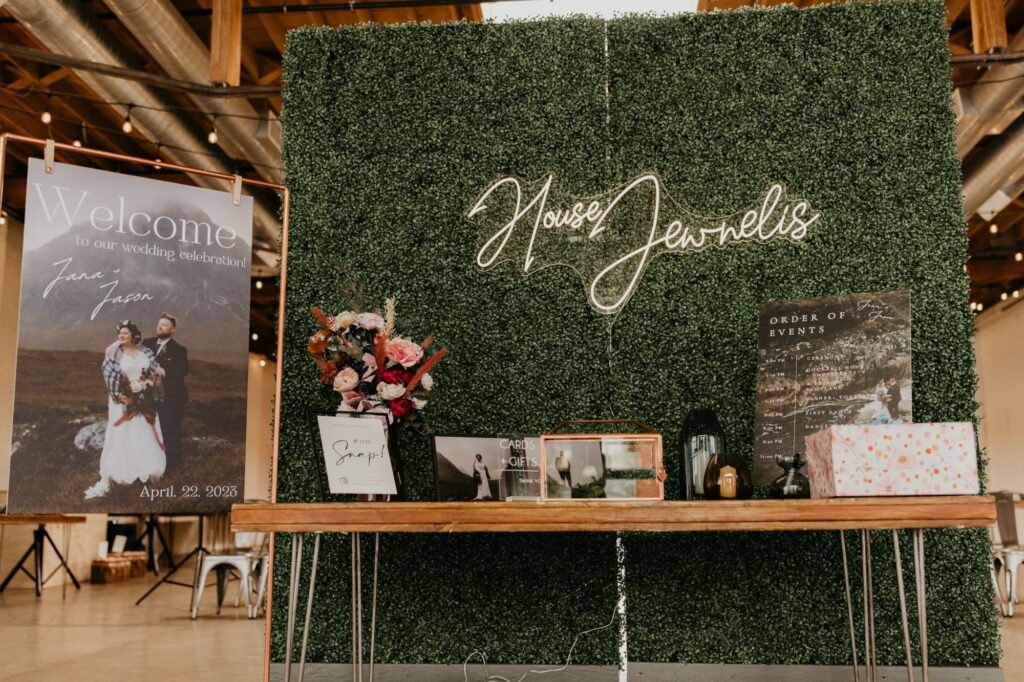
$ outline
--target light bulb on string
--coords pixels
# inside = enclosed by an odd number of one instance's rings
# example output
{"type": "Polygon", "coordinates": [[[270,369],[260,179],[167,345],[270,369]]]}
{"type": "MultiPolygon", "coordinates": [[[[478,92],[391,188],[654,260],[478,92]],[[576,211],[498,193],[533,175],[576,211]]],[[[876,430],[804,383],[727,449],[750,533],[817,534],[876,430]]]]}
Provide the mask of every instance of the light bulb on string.
{"type": "Polygon", "coordinates": [[[216,115],[213,120],[213,125],[207,137],[209,144],[213,145],[217,143],[218,139],[218,135],[216,125],[216,115]]]}
{"type": "Polygon", "coordinates": [[[73,146],[77,148],[83,147],[82,146],[82,142],[78,139],[77,138],[73,140],[72,145],[73,146]]]}
{"type": "Polygon", "coordinates": [[[1017,262],[1021,262],[1024,258],[1024,253],[1023,253],[1019,251],[1015,253],[1014,260],[1017,262]]]}
{"type": "Polygon", "coordinates": [[[258,289],[262,289],[263,287],[263,283],[260,279],[255,282],[255,288],[258,289]]]}
{"type": "Polygon", "coordinates": [[[1012,294],[1013,298],[1019,298],[1019,288],[1018,290],[1014,290],[1012,294]]]}
{"type": "Polygon", "coordinates": [[[259,362],[259,366],[261,367],[265,367],[266,365],[267,364],[265,359],[260,359],[259,362]]]}
{"type": "Polygon", "coordinates": [[[994,223],[989,226],[989,230],[992,235],[993,233],[993,235],[998,233],[998,225],[994,223]]]}
{"type": "Polygon", "coordinates": [[[977,311],[980,312],[983,310],[984,306],[983,304],[979,302],[977,305],[977,311]]]}
{"type": "Polygon", "coordinates": [[[6,211],[0,211],[0,225],[6,225],[6,215],[7,217],[6,211]]]}
{"type": "Polygon", "coordinates": [[[126,134],[130,134],[133,129],[133,125],[131,119],[131,113],[132,105],[128,105],[128,109],[124,120],[122,124],[122,131],[126,134]]]}
{"type": "Polygon", "coordinates": [[[251,337],[252,341],[258,341],[258,337],[259,338],[257,333],[252,333],[251,337]]]}
{"type": "Polygon", "coordinates": [[[1000,300],[1004,301],[1007,300],[1008,296],[1007,292],[1003,292],[1000,296],[1000,300]]]}
{"type": "Polygon", "coordinates": [[[47,94],[46,105],[40,117],[43,124],[49,125],[52,120],[52,115],[50,111],[50,101],[51,99],[49,94],[47,94]]]}

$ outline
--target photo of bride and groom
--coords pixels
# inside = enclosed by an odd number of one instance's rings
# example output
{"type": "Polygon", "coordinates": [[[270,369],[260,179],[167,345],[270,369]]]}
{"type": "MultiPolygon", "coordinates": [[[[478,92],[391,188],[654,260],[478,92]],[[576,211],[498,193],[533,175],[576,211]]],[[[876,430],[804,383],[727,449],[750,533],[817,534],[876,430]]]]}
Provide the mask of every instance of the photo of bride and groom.
{"type": "Polygon", "coordinates": [[[900,383],[895,376],[880,380],[875,388],[874,394],[875,400],[864,408],[872,415],[871,422],[881,424],[897,424],[904,423],[907,412],[906,408],[901,410],[901,403],[904,399],[903,392],[900,383]]]}
{"type": "Polygon", "coordinates": [[[106,349],[101,370],[108,394],[108,416],[99,466],[99,480],[84,492],[85,499],[100,498],[109,492],[112,484],[155,483],[167,473],[182,468],[182,424],[189,393],[185,379],[189,372],[188,349],[174,339],[177,328],[177,317],[165,312],[161,314],[152,337],[144,339],[139,327],[130,320],[123,320],[117,324],[117,339],[106,349]]]}

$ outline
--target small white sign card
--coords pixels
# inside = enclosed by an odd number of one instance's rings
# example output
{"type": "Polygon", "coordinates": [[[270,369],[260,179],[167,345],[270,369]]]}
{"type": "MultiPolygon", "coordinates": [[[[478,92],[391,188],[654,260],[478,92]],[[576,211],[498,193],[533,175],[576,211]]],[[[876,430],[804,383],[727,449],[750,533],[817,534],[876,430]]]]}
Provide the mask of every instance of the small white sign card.
{"type": "Polygon", "coordinates": [[[379,494],[396,495],[397,491],[384,421],[369,417],[357,417],[342,415],[318,415],[318,422],[330,494],[379,494]]]}

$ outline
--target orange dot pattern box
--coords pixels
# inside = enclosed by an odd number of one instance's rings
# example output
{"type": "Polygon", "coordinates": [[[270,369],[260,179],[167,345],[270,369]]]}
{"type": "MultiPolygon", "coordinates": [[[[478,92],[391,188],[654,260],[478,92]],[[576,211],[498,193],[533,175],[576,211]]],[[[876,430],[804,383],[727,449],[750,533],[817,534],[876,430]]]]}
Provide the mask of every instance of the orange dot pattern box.
{"type": "Polygon", "coordinates": [[[805,438],[808,462],[807,471],[813,497],[901,496],[912,495],[973,495],[979,492],[976,446],[973,425],[967,422],[880,425],[838,425],[827,428],[805,438]]]}

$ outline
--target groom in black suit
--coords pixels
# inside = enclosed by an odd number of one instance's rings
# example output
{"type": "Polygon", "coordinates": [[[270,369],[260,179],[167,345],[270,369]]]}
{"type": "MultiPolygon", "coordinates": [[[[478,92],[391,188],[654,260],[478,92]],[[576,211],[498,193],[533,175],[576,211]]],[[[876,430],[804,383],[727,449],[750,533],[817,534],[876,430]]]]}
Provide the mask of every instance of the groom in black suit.
{"type": "Polygon", "coordinates": [[[890,415],[891,419],[895,420],[899,418],[899,407],[902,397],[900,386],[896,378],[890,376],[887,394],[887,408],[890,415]]]}
{"type": "Polygon", "coordinates": [[[166,470],[167,474],[175,473],[183,464],[182,441],[182,424],[185,407],[188,401],[188,390],[184,380],[189,371],[187,348],[178,343],[173,337],[176,330],[176,318],[168,313],[162,313],[157,325],[155,338],[147,338],[142,343],[154,353],[163,375],[164,397],[157,410],[164,442],[167,463],[166,470]]]}

